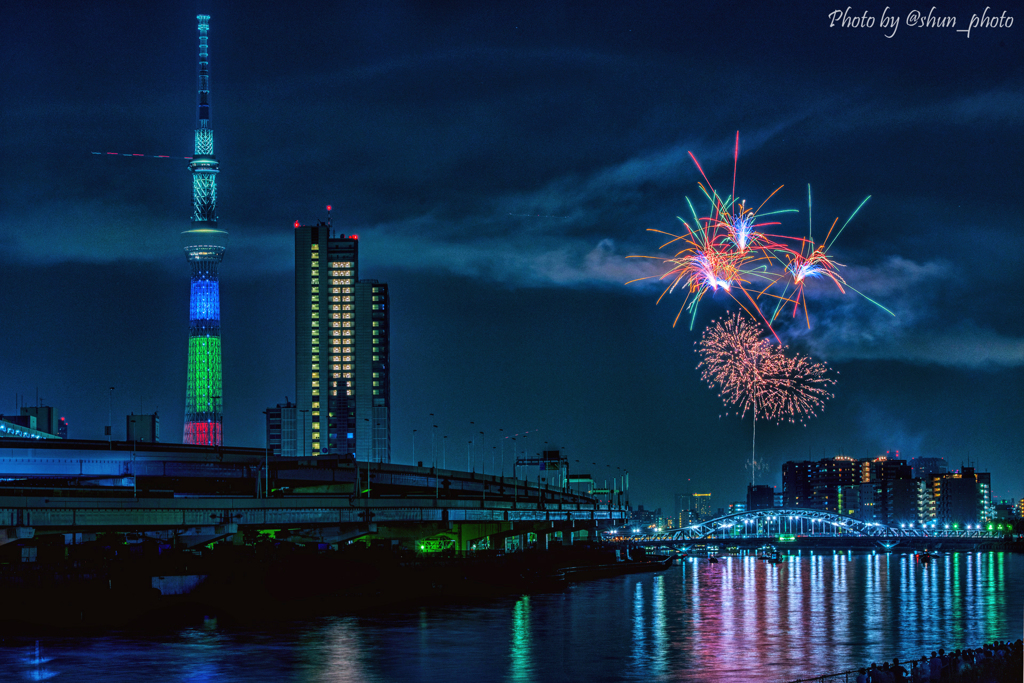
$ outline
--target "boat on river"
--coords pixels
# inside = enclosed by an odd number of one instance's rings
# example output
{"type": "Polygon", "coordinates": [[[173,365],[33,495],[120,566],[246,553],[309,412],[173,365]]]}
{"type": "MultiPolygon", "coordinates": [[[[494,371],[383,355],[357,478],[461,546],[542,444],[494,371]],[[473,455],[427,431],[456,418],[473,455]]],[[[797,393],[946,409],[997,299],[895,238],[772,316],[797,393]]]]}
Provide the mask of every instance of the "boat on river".
{"type": "Polygon", "coordinates": [[[611,577],[628,574],[654,572],[665,570],[671,566],[674,560],[674,556],[653,556],[648,559],[636,561],[623,561],[606,564],[565,567],[555,572],[568,581],[579,581],[611,577]]]}

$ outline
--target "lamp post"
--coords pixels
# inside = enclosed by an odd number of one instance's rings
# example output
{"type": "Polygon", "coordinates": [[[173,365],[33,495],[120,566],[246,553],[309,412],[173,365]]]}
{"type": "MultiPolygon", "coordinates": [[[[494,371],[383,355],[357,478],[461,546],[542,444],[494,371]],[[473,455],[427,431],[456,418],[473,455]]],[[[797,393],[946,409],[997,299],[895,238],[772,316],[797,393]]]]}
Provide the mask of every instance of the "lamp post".
{"type": "Polygon", "coordinates": [[[136,426],[136,421],[133,416],[130,420],[132,433],[133,445],[131,456],[131,466],[133,482],[133,497],[137,498],[137,480],[135,467],[137,432],[136,426]]]}
{"type": "Polygon", "coordinates": [[[110,387],[108,395],[108,425],[106,426],[106,430],[108,438],[108,445],[112,450],[112,392],[114,391],[114,387],[110,387]]]}
{"type": "MultiPolygon", "coordinates": [[[[268,423],[267,432],[268,430],[265,447],[265,463],[264,474],[265,478],[264,485],[264,497],[269,497],[269,418],[269,410],[264,410],[263,413],[268,423]]],[[[283,410],[281,413],[281,450],[283,453],[283,439],[284,431],[283,427],[284,423],[283,414],[283,410]]],[[[259,487],[257,490],[259,496],[259,487]]]]}
{"type": "MultiPolygon", "coordinates": [[[[435,445],[437,424],[432,425],[431,442],[431,456],[432,467],[436,468],[436,447],[435,445]]],[[[431,422],[433,422],[434,413],[432,413],[428,416],[431,418],[431,422]]]]}

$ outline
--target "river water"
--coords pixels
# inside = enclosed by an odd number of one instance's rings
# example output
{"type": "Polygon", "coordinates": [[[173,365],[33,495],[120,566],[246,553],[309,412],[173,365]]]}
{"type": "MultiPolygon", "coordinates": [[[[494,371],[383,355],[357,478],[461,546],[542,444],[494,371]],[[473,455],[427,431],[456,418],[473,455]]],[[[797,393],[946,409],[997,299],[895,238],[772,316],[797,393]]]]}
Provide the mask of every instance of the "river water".
{"type": "Polygon", "coordinates": [[[238,681],[350,682],[377,681],[684,681],[786,681],[869,665],[873,661],[916,658],[940,647],[950,649],[1021,637],[1024,620],[1024,555],[1007,553],[950,553],[922,567],[911,554],[805,554],[773,567],[750,556],[724,557],[717,566],[693,558],[658,574],[635,575],[573,584],[565,592],[514,596],[481,602],[392,609],[387,612],[292,622],[262,629],[231,629],[210,620],[190,628],[136,634],[122,632],[86,637],[7,638],[0,647],[0,680],[233,682],[238,681]]]}

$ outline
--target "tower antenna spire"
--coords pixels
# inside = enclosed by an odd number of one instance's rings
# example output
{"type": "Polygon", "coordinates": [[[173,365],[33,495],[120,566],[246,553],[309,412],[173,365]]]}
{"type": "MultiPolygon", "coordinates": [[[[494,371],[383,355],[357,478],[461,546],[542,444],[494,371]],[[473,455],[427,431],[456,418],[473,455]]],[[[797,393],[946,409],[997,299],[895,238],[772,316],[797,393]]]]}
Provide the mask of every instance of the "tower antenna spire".
{"type": "Polygon", "coordinates": [[[189,343],[184,430],[184,444],[222,446],[222,389],[219,293],[219,267],[228,242],[228,233],[217,226],[216,201],[216,181],[219,165],[214,154],[213,133],[210,115],[208,38],[210,15],[197,15],[199,38],[197,108],[194,155],[189,165],[193,183],[193,207],[190,229],[182,232],[182,241],[191,272],[189,343]]]}

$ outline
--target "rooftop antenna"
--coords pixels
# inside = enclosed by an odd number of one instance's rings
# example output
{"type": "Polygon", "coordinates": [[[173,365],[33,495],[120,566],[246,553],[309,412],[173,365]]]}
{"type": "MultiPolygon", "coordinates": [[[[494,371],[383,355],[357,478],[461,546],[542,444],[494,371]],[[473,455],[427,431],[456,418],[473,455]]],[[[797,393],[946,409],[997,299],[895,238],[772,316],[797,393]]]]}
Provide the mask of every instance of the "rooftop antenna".
{"type": "Polygon", "coordinates": [[[331,204],[326,206],[327,214],[327,225],[329,229],[329,233],[332,238],[334,237],[332,226],[332,222],[331,213],[332,208],[331,204]]]}

